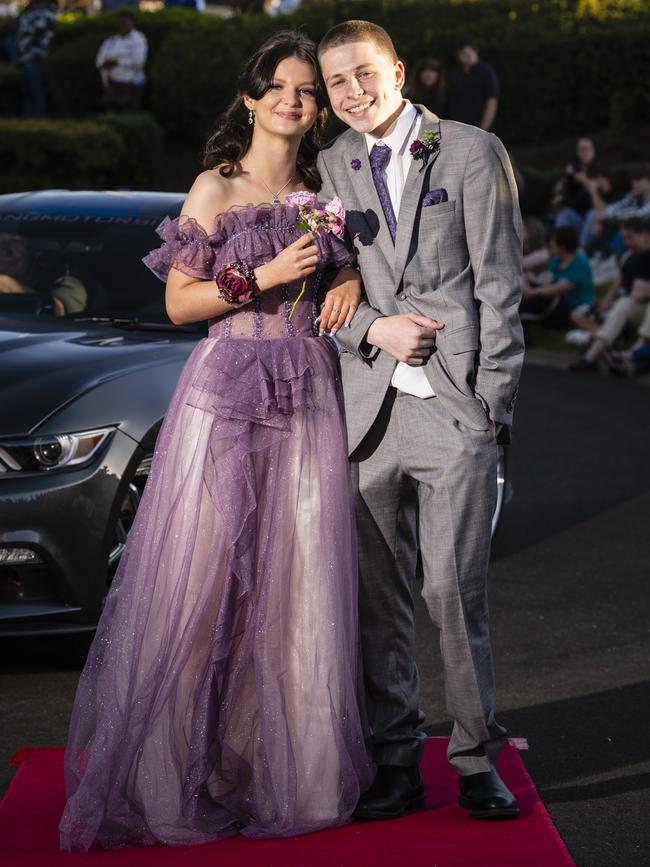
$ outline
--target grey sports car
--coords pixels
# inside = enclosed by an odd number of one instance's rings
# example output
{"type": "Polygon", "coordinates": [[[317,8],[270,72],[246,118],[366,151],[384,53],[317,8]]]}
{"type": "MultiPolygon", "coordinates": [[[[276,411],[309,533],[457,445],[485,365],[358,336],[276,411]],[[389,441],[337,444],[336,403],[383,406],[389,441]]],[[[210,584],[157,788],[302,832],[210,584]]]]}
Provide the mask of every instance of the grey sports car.
{"type": "MultiPolygon", "coordinates": [[[[181,194],[143,193],[89,193],[47,191],[0,196],[0,617],[0,635],[86,631],[94,629],[110,582],[115,572],[147,478],[157,434],[184,363],[197,342],[206,333],[205,324],[173,326],[165,312],[163,285],[141,263],[142,256],[160,243],[154,229],[165,215],[178,216],[184,199],[181,194]]],[[[499,522],[506,488],[504,456],[501,448],[494,529],[499,522]]]]}
{"type": "Polygon", "coordinates": [[[154,230],[165,215],[177,216],[183,201],[182,195],[142,193],[79,193],[55,191],[0,196],[0,635],[39,632],[69,632],[94,628],[110,581],[118,564],[147,477],[157,433],[186,358],[205,331],[203,326],[179,327],[169,322],[164,305],[164,286],[142,265],[141,257],[160,242],[154,230]]]}

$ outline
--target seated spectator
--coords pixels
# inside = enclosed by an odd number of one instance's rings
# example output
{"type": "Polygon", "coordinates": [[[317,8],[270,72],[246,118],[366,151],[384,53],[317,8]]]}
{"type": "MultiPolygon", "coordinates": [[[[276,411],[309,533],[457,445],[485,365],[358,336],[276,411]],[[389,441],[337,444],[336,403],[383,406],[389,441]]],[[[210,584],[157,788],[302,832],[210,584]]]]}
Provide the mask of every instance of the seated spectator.
{"type": "Polygon", "coordinates": [[[576,157],[565,166],[564,175],[556,183],[554,191],[553,205],[556,212],[554,222],[556,227],[571,225],[581,231],[585,216],[592,207],[592,199],[588,188],[584,182],[587,178],[597,180],[603,193],[605,193],[605,185],[609,186],[609,182],[604,177],[595,160],[596,152],[593,140],[586,136],[578,138],[576,145],[576,157]]]}
{"type": "Polygon", "coordinates": [[[544,270],[551,257],[546,238],[546,231],[542,221],[534,217],[526,217],[523,221],[523,261],[522,286],[532,286],[540,272],[544,270]]]}
{"type": "Polygon", "coordinates": [[[592,371],[598,368],[598,363],[601,358],[607,359],[608,351],[630,326],[638,328],[638,339],[632,350],[637,349],[646,342],[650,341],[650,308],[648,302],[650,298],[650,223],[644,223],[640,228],[637,224],[634,232],[636,255],[628,258],[627,262],[631,262],[629,267],[625,268],[624,291],[613,303],[603,323],[596,331],[595,338],[584,356],[571,365],[571,369],[577,371],[592,371]]]}
{"type": "Polygon", "coordinates": [[[441,62],[434,57],[421,59],[417,64],[404,92],[404,96],[415,104],[421,104],[439,116],[444,115],[446,103],[446,89],[443,70],[441,62]]]}
{"type": "Polygon", "coordinates": [[[140,110],[145,80],[144,70],[148,49],[147,37],[135,28],[135,18],[128,12],[122,12],[117,18],[117,31],[115,35],[106,39],[101,45],[96,58],[96,65],[100,72],[104,89],[104,102],[107,108],[127,112],[140,110]]]}
{"type": "Polygon", "coordinates": [[[581,236],[581,244],[589,256],[604,249],[612,252],[622,252],[622,242],[620,238],[619,227],[622,222],[633,217],[644,219],[650,218],[650,164],[643,164],[631,173],[630,191],[621,199],[607,204],[596,179],[585,178],[584,182],[590,194],[593,206],[586,216],[581,236]]]}
{"type": "Polygon", "coordinates": [[[560,329],[576,328],[583,329],[590,323],[593,314],[594,292],[589,262],[585,254],[579,250],[578,234],[575,228],[567,226],[553,230],[551,245],[551,258],[547,270],[538,275],[529,285],[524,286],[520,312],[522,321],[538,321],[546,327],[560,329]]]}
{"type": "Polygon", "coordinates": [[[449,119],[476,126],[489,131],[493,124],[498,110],[499,86],[496,73],[492,66],[480,60],[477,42],[469,37],[463,37],[458,41],[455,56],[457,63],[450,76],[448,101],[446,115],[449,119]]]}
{"type": "Polygon", "coordinates": [[[618,263],[619,272],[613,284],[601,301],[597,303],[597,310],[603,314],[609,311],[617,298],[631,293],[633,284],[636,279],[646,280],[650,278],[650,250],[648,250],[648,227],[649,223],[639,218],[634,217],[624,221],[621,225],[620,230],[625,249],[618,263]]]}

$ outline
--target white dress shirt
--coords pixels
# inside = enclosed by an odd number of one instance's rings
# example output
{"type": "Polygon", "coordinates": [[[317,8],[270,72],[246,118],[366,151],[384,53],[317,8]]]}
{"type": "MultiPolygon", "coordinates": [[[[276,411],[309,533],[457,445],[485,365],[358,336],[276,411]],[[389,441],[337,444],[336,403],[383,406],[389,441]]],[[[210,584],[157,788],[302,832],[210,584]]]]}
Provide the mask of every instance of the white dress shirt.
{"type": "Polygon", "coordinates": [[[96,65],[99,70],[107,60],[114,60],[118,62],[106,72],[106,77],[115,82],[143,85],[145,81],[144,69],[147,57],[148,44],[145,35],[134,29],[126,35],[117,34],[103,41],[96,58],[96,65]]]}
{"type": "MultiPolygon", "coordinates": [[[[396,220],[398,218],[404,186],[413,159],[409,149],[411,143],[418,135],[423,119],[409,100],[405,100],[404,108],[393,126],[392,130],[379,140],[368,133],[364,134],[369,154],[375,144],[385,144],[391,148],[390,160],[383,171],[396,220]]],[[[400,391],[422,398],[429,398],[436,395],[422,367],[414,367],[398,361],[390,384],[400,391]]]]}

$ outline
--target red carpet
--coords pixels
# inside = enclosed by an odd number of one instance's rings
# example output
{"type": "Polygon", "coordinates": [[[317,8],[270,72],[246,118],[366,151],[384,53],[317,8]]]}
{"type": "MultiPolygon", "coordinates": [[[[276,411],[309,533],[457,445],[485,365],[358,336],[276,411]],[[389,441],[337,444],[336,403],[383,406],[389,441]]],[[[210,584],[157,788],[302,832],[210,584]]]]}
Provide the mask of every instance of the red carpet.
{"type": "Polygon", "coordinates": [[[113,851],[94,850],[88,855],[72,855],[59,852],[57,824],[64,805],[61,749],[19,749],[12,762],[21,765],[0,807],[0,863],[5,867],[74,867],[92,864],[126,867],[182,865],[189,867],[378,867],[546,867],[574,865],[539,798],[515,747],[507,745],[500,759],[499,771],[517,796],[522,810],[522,819],[504,822],[482,822],[470,819],[456,804],[457,778],[445,760],[446,738],[431,738],[428,743],[422,768],[427,785],[428,809],[395,821],[352,823],[344,827],[290,840],[254,841],[238,838],[201,846],[170,848],[161,846],[113,851]]]}

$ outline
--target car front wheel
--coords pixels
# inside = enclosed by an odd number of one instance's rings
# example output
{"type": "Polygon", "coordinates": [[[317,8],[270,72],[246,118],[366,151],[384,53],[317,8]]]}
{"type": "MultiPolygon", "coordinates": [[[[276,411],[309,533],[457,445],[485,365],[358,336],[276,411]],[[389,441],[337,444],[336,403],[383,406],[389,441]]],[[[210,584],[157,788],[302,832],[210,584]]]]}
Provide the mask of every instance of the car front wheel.
{"type": "Polygon", "coordinates": [[[120,507],[114,530],[113,538],[108,557],[107,585],[111,584],[115,575],[125,548],[129,532],[133,524],[149,474],[153,455],[148,455],[141,461],[128,485],[120,507]]]}

